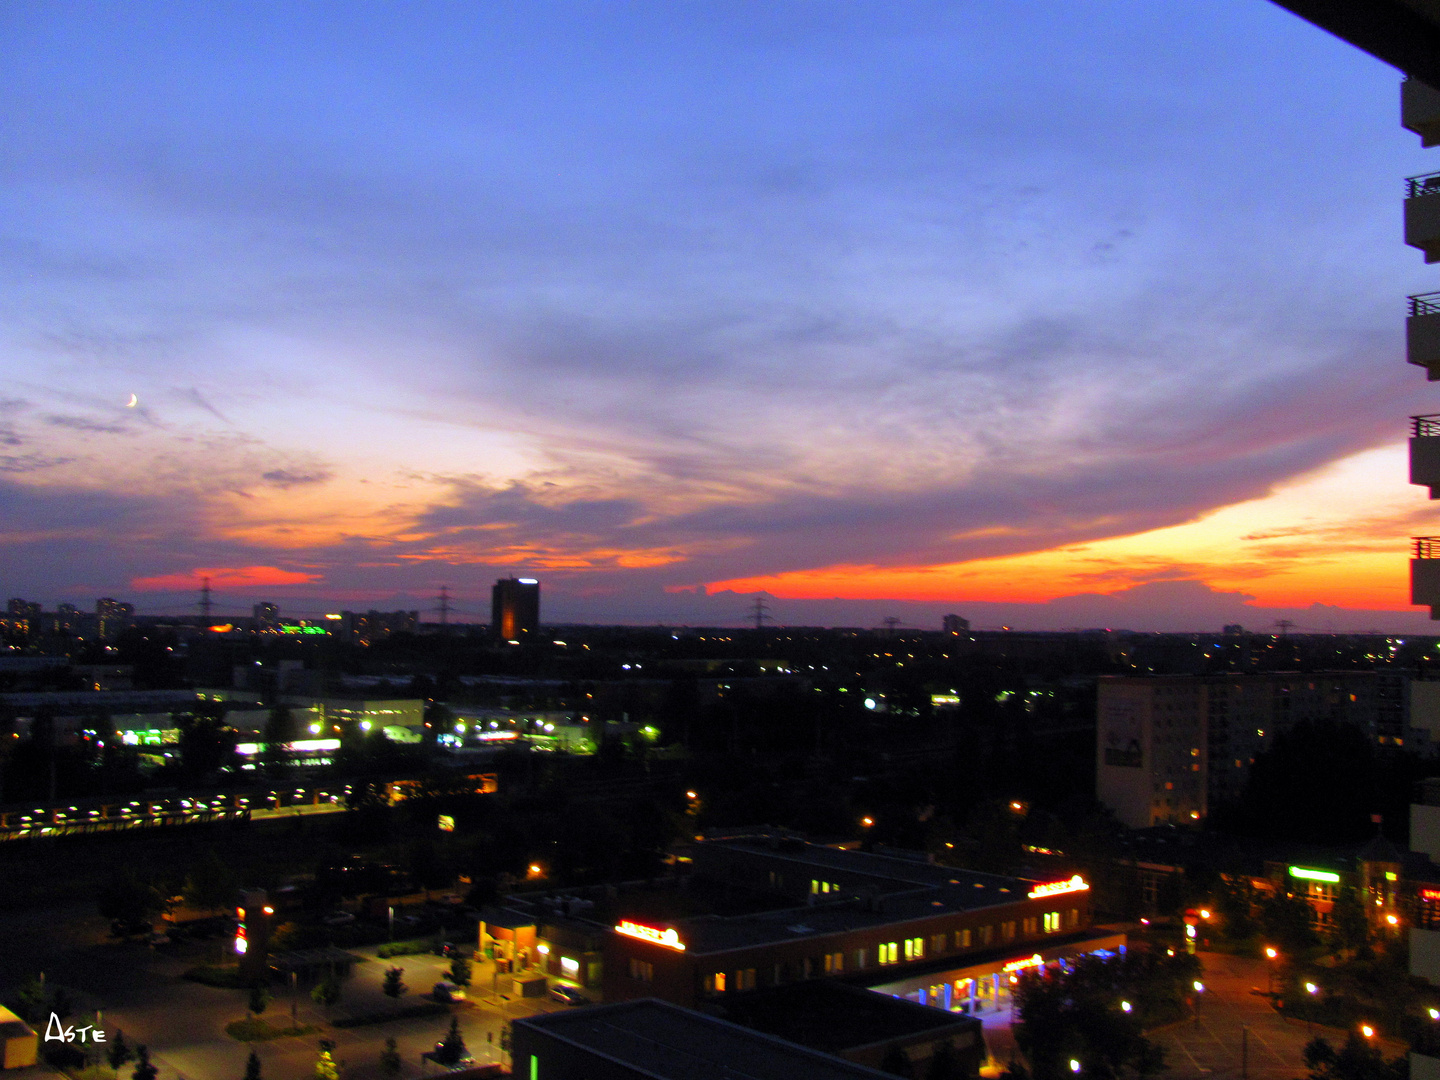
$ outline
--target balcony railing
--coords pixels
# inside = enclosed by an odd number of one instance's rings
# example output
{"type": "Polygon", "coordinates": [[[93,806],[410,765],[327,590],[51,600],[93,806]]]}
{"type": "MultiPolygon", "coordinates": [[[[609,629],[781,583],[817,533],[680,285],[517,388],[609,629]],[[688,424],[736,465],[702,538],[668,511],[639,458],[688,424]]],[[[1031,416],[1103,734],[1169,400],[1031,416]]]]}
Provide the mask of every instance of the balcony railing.
{"type": "Polygon", "coordinates": [[[1410,317],[1440,314],[1440,291],[1421,294],[1416,294],[1408,297],[1408,313],[1410,317]]]}
{"type": "Polygon", "coordinates": [[[1406,178],[1407,187],[1406,198],[1411,199],[1422,196],[1440,194],[1440,172],[1406,178]]]}
{"type": "Polygon", "coordinates": [[[1419,438],[1425,438],[1440,437],[1440,414],[1425,414],[1411,417],[1412,423],[1411,436],[1419,438]]]}
{"type": "Polygon", "coordinates": [[[1413,558],[1425,560],[1440,559],[1440,537],[1412,537],[1414,548],[1413,558]]]}

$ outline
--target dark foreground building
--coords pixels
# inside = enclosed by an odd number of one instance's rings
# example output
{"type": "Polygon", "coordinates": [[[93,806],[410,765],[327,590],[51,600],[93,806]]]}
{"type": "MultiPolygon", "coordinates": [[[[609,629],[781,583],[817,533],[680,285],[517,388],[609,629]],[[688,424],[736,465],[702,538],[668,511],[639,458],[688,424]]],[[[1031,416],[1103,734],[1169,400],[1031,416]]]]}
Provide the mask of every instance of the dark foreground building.
{"type": "Polygon", "coordinates": [[[525,1080],[734,1080],[738,1077],[757,1080],[880,1080],[891,1075],[654,999],[649,999],[531,1016],[512,1022],[512,1075],[525,1080]]]}

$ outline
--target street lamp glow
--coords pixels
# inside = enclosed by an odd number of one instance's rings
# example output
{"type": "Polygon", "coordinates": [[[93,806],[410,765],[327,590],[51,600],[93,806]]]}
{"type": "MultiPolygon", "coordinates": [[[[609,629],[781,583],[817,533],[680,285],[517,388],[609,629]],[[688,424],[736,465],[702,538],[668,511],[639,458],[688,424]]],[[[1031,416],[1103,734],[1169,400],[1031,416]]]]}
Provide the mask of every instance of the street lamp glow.
{"type": "Polygon", "coordinates": [[[1317,985],[1311,982],[1305,982],[1305,988],[1308,993],[1312,995],[1317,994],[1319,989],[1317,985]]]}
{"type": "Polygon", "coordinates": [[[1203,983],[1197,980],[1193,984],[1194,990],[1198,993],[1202,993],[1205,989],[1203,983]]]}
{"type": "Polygon", "coordinates": [[[861,819],[862,826],[867,827],[871,827],[874,823],[873,818],[866,816],[861,819]]]}
{"type": "Polygon", "coordinates": [[[1372,1038],[1375,1034],[1375,1029],[1370,1025],[1366,1024],[1361,1026],[1361,1033],[1366,1038],[1372,1038]]]}
{"type": "Polygon", "coordinates": [[[1276,948],[1266,946],[1265,951],[1266,958],[1275,959],[1278,955],[1276,948]]]}
{"type": "Polygon", "coordinates": [[[1073,1073],[1078,1073],[1080,1070],[1080,1062],[1076,1059],[1070,1059],[1069,1064],[1070,1068],[1073,1073]]]}
{"type": "Polygon", "coordinates": [[[1397,926],[1399,921],[1397,916],[1393,914],[1388,914],[1386,918],[1387,923],[1392,926],[1397,926]]]}
{"type": "Polygon", "coordinates": [[[1130,1002],[1126,1001],[1122,1001],[1120,1005],[1122,1012],[1128,1013],[1132,1011],[1132,1006],[1130,1002]]]}

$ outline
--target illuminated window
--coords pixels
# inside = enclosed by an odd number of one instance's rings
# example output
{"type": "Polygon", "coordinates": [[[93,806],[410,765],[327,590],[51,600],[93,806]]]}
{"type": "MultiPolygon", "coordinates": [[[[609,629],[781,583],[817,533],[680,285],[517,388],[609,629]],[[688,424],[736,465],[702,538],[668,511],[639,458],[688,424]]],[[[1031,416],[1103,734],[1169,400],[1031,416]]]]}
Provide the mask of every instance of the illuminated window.
{"type": "Polygon", "coordinates": [[[1047,933],[1056,932],[1061,929],[1061,915],[1059,911],[1053,912],[1045,913],[1044,918],[1044,931],[1047,933]]]}
{"type": "Polygon", "coordinates": [[[994,926],[987,925],[979,929],[979,941],[982,946],[989,945],[992,943],[994,932],[994,926]]]}
{"type": "Polygon", "coordinates": [[[955,932],[956,947],[962,949],[967,949],[971,947],[972,931],[968,928],[955,932]]]}
{"type": "Polygon", "coordinates": [[[827,953],[824,958],[824,969],[827,974],[840,974],[844,971],[843,956],[843,952],[827,953]]]}
{"type": "Polygon", "coordinates": [[[713,975],[713,988],[715,992],[722,993],[726,991],[726,983],[727,977],[725,972],[718,972],[713,975]]]}
{"type": "Polygon", "coordinates": [[[1002,940],[1007,941],[1013,940],[1016,936],[1016,922],[1012,920],[1002,923],[1002,940]]]}
{"type": "Polygon", "coordinates": [[[878,948],[878,962],[882,965],[892,964],[897,962],[898,952],[898,943],[894,942],[880,944],[878,948]]]}
{"type": "Polygon", "coordinates": [[[922,959],[924,955],[924,947],[923,938],[917,937],[904,940],[904,956],[907,961],[922,959]]]}

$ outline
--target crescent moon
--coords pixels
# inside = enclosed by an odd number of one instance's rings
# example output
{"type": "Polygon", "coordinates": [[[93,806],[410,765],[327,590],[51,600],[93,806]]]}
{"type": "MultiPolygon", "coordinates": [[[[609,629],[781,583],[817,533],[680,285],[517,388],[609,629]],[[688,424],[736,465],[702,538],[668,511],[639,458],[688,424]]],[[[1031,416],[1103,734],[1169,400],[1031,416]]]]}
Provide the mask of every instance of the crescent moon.
{"type": "Polygon", "coordinates": [[[138,397],[135,393],[131,393],[129,401],[126,403],[126,407],[131,408],[136,407],[138,403],[138,397]]]}

